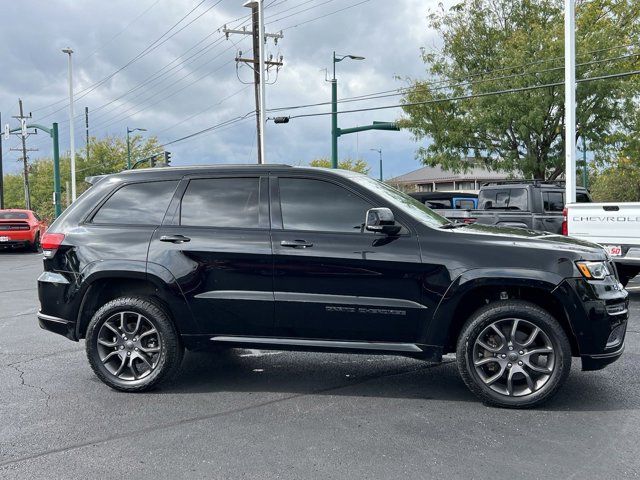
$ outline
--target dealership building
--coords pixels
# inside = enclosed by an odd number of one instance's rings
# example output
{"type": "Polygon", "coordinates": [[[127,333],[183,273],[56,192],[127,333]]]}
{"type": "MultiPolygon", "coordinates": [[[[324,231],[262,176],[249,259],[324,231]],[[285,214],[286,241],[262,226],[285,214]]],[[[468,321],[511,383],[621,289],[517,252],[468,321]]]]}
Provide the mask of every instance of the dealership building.
{"type": "Polygon", "coordinates": [[[512,178],[512,175],[504,172],[491,171],[479,166],[475,166],[464,172],[456,173],[445,170],[439,166],[433,167],[427,166],[388,180],[386,182],[398,189],[407,192],[425,191],[423,192],[439,191],[477,191],[483,183],[489,182],[502,181],[512,178]]]}

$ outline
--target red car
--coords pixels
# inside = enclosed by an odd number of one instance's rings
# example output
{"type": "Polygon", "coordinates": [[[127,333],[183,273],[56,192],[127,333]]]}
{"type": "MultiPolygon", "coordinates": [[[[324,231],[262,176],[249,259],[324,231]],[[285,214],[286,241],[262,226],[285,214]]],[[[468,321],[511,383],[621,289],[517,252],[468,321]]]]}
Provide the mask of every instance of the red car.
{"type": "Polygon", "coordinates": [[[40,248],[40,240],[46,231],[47,225],[35,212],[29,210],[13,209],[0,210],[0,248],[6,248],[25,247],[37,252],[40,248]]]}

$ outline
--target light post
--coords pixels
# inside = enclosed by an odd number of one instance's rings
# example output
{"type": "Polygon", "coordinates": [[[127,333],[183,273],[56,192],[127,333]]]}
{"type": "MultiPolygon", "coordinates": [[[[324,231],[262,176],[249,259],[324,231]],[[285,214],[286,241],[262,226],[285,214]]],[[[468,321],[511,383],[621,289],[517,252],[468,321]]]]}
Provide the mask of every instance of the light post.
{"type": "Polygon", "coordinates": [[[70,137],[70,150],[71,172],[71,192],[72,202],[76,200],[76,180],[75,157],[74,119],[74,110],[73,87],[72,55],[73,50],[68,47],[62,50],[63,53],[68,54],[68,69],[69,91],[69,105],[70,137]]]}
{"type": "Polygon", "coordinates": [[[137,128],[131,129],[127,126],[126,144],[127,142],[127,170],[131,169],[131,153],[130,138],[130,134],[136,131],[148,131],[144,128],[137,128]]]}
{"type": "Polygon", "coordinates": [[[379,154],[379,180],[382,181],[383,181],[383,164],[382,153],[382,149],[370,149],[371,151],[378,152],[379,154]]]}
{"type": "Polygon", "coordinates": [[[346,55],[336,56],[335,50],[333,53],[333,77],[331,81],[332,95],[332,168],[338,168],[338,129],[337,106],[337,90],[336,67],[336,63],[340,62],[347,58],[354,60],[364,60],[366,57],[351,55],[346,55]]]}

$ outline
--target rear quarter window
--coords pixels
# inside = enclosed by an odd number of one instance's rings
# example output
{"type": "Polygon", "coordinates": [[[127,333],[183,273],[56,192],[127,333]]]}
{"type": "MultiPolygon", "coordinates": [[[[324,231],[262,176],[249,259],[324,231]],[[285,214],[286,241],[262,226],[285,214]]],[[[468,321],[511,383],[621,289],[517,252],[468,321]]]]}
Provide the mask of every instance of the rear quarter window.
{"type": "Polygon", "coordinates": [[[127,184],[114,192],[93,216],[91,223],[98,224],[141,225],[160,225],[176,188],[178,184],[177,180],[162,181],[127,184]]]}

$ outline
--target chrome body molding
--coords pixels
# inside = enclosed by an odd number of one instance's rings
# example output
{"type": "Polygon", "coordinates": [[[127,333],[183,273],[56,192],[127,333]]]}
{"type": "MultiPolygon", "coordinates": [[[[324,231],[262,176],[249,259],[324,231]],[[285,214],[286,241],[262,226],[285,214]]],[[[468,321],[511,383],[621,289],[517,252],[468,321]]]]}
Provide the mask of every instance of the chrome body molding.
{"type": "Polygon", "coordinates": [[[68,284],[70,283],[62,274],[48,271],[43,271],[40,275],[36,281],[40,282],[59,284],[68,284]]]}
{"type": "Polygon", "coordinates": [[[249,291],[221,290],[210,291],[199,294],[194,298],[207,299],[236,300],[265,301],[298,302],[307,303],[313,303],[337,305],[349,305],[422,309],[427,309],[427,307],[419,303],[409,300],[393,298],[337,295],[288,292],[271,292],[249,291]]]}
{"type": "Polygon", "coordinates": [[[209,340],[219,342],[250,344],[262,344],[305,347],[314,348],[336,348],[386,351],[409,352],[419,353],[423,351],[416,344],[406,343],[365,342],[356,341],[308,340],[304,339],[257,337],[229,336],[214,336],[209,340]]]}
{"type": "Polygon", "coordinates": [[[37,313],[37,318],[44,321],[52,322],[56,323],[67,324],[71,323],[70,321],[57,317],[49,315],[44,314],[40,312],[37,313]]]}

